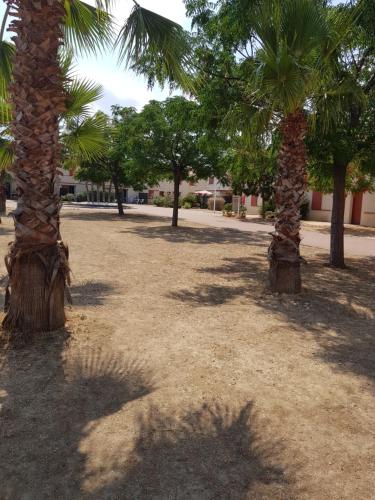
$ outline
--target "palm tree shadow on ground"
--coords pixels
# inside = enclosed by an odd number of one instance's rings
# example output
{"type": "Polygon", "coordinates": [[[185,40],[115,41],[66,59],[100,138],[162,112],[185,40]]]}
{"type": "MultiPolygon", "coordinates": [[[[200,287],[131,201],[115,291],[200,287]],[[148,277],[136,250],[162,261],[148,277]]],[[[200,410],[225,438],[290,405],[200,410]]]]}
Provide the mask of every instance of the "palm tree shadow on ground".
{"type": "Polygon", "coordinates": [[[263,255],[259,253],[247,258],[224,258],[221,266],[197,269],[201,273],[215,275],[215,283],[211,284],[204,281],[201,285],[169,293],[169,298],[198,307],[228,304],[234,301],[240,301],[245,305],[250,302],[258,306],[266,312],[270,312],[293,328],[311,333],[317,341],[319,346],[316,356],[333,365],[340,371],[353,373],[365,377],[370,381],[375,381],[375,319],[374,314],[375,272],[375,258],[348,258],[349,269],[342,270],[323,266],[327,258],[326,254],[319,254],[309,259],[309,263],[305,267],[305,288],[301,294],[292,297],[270,293],[264,289],[263,279],[266,263],[263,255]]]}
{"type": "Polygon", "coordinates": [[[196,409],[190,409],[182,417],[172,416],[153,407],[140,420],[139,436],[130,459],[124,463],[118,463],[115,469],[118,479],[93,493],[90,499],[164,499],[235,500],[254,498],[269,498],[290,499],[294,497],[294,483],[291,472],[287,472],[279,463],[279,456],[282,446],[275,440],[267,443],[256,431],[256,418],[252,403],[248,403],[237,413],[223,406],[205,404],[196,409]]]}
{"type": "Polygon", "coordinates": [[[0,353],[0,427],[1,431],[0,448],[1,463],[0,472],[0,496],[2,500],[67,498],[71,499],[82,498],[82,485],[85,479],[86,456],[79,448],[81,440],[92,431],[97,420],[117,412],[126,404],[151,392],[154,388],[151,374],[141,363],[100,351],[91,350],[66,357],[62,356],[65,340],[61,337],[38,342],[35,346],[26,349],[6,350],[0,353]]]}

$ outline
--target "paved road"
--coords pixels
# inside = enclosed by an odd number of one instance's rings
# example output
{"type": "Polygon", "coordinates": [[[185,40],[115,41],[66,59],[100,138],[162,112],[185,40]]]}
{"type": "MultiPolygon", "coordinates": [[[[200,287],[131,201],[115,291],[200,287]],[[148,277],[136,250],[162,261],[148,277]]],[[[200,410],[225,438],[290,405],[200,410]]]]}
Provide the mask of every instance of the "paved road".
{"type": "MultiPolygon", "coordinates": [[[[244,222],[231,218],[223,217],[221,213],[214,213],[207,211],[179,209],[179,217],[182,219],[213,227],[236,229],[242,231],[262,233],[270,233],[273,229],[271,225],[254,222],[249,218],[244,222]]],[[[364,236],[362,235],[345,235],[345,251],[346,255],[371,257],[375,255],[375,231],[373,235],[364,236]]],[[[304,245],[329,250],[330,240],[329,234],[323,232],[310,230],[302,230],[302,245],[304,245]]],[[[171,217],[172,213],[172,209],[168,208],[157,207],[150,205],[127,205],[131,211],[157,216],[167,217],[171,217]]]]}

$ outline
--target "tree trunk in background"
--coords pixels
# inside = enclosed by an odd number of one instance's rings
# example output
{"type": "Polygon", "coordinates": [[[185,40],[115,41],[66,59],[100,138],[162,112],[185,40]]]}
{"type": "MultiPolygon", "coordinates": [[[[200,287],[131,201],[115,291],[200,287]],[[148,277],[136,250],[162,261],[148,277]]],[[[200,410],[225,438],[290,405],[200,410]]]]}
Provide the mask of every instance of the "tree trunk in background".
{"type": "Polygon", "coordinates": [[[172,227],[177,227],[178,225],[178,219],[179,197],[179,186],[180,188],[181,173],[180,168],[176,163],[173,168],[174,184],[173,206],[172,225],[172,227]]]}
{"type": "Polygon", "coordinates": [[[338,164],[334,164],[333,169],[334,188],[333,191],[333,201],[331,221],[330,259],[330,264],[335,267],[341,268],[345,268],[344,251],[344,225],[345,203],[345,186],[347,167],[338,164]]]}
{"type": "Polygon", "coordinates": [[[118,210],[118,214],[121,216],[125,215],[124,214],[122,199],[122,194],[120,194],[120,191],[119,186],[116,181],[113,181],[113,183],[115,191],[115,195],[117,202],[118,210]]]}
{"type": "Polygon", "coordinates": [[[281,124],[282,142],[278,157],[278,174],[275,186],[275,199],[277,211],[275,229],[269,251],[270,270],[269,275],[270,287],[273,292],[298,293],[301,289],[300,260],[300,208],[306,188],[306,149],[304,140],[307,130],[307,123],[303,110],[297,110],[284,118],[281,124]]]}
{"type": "Polygon", "coordinates": [[[11,24],[11,30],[17,35],[13,38],[16,48],[13,64],[14,80],[10,88],[13,111],[12,132],[15,144],[15,162],[12,169],[19,193],[16,209],[13,214],[15,225],[15,240],[11,246],[6,261],[9,278],[6,294],[5,305],[6,315],[3,322],[4,329],[25,334],[33,332],[53,330],[64,326],[65,321],[64,306],[64,294],[66,282],[69,278],[68,250],[59,239],[59,197],[53,192],[60,162],[59,129],[59,114],[65,110],[65,96],[63,92],[63,81],[58,62],[58,51],[62,36],[61,28],[65,14],[62,2],[58,0],[11,0],[12,14],[17,18],[11,24]]]}
{"type": "Polygon", "coordinates": [[[88,182],[85,183],[86,191],[86,199],[88,203],[90,201],[89,198],[88,182]]]}

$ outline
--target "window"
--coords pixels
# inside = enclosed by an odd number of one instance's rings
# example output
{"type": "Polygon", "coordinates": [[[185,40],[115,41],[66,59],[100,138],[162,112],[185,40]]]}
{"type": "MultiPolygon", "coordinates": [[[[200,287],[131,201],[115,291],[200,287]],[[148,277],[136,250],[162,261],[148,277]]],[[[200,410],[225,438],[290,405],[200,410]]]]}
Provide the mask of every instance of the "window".
{"type": "Polygon", "coordinates": [[[214,184],[215,177],[214,179],[214,177],[210,177],[208,181],[208,182],[210,185],[214,184]]]}
{"type": "Polygon", "coordinates": [[[159,191],[159,196],[162,196],[160,197],[164,196],[164,191],[159,191]]]}
{"type": "Polygon", "coordinates": [[[257,196],[252,195],[251,198],[251,206],[253,207],[257,207],[257,196]]]}

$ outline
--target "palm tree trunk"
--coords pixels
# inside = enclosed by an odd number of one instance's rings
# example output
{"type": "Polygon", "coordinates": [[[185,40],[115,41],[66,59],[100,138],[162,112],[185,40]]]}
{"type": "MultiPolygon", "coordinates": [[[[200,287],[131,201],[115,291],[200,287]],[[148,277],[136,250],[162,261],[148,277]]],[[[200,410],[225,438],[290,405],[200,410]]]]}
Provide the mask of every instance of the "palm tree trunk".
{"type": "Polygon", "coordinates": [[[173,168],[174,182],[174,189],[173,208],[172,223],[172,227],[177,227],[178,225],[178,219],[179,197],[179,192],[181,176],[180,168],[179,166],[175,164],[173,168]]]}
{"type": "Polygon", "coordinates": [[[269,275],[270,287],[273,292],[298,293],[301,289],[300,260],[300,208],[306,189],[306,150],[304,139],[307,129],[307,123],[303,110],[298,110],[285,117],[281,124],[282,142],[278,157],[278,175],[275,186],[275,198],[277,211],[275,229],[269,251],[270,270],[269,275]]]}
{"type": "Polygon", "coordinates": [[[344,225],[345,203],[345,186],[347,166],[335,163],[333,167],[333,178],[334,182],[333,197],[333,201],[331,221],[330,259],[330,264],[335,267],[341,268],[345,268],[344,249],[344,225]]]}
{"type": "Polygon", "coordinates": [[[116,180],[113,181],[115,191],[115,195],[117,202],[118,210],[118,214],[123,217],[124,213],[122,199],[122,194],[121,196],[119,186],[116,180]]]}
{"type": "Polygon", "coordinates": [[[11,23],[11,31],[15,32],[16,51],[13,63],[14,80],[10,88],[13,111],[12,131],[15,141],[15,161],[12,169],[19,193],[17,207],[13,214],[15,225],[15,239],[6,260],[9,277],[5,303],[6,315],[3,322],[5,329],[26,334],[41,331],[48,331],[63,327],[65,322],[64,305],[65,282],[69,279],[68,250],[59,239],[59,197],[53,192],[60,162],[59,129],[59,115],[65,108],[65,99],[58,59],[58,51],[62,38],[61,28],[65,14],[62,1],[56,0],[11,0],[12,13],[17,19],[11,23]]]}

